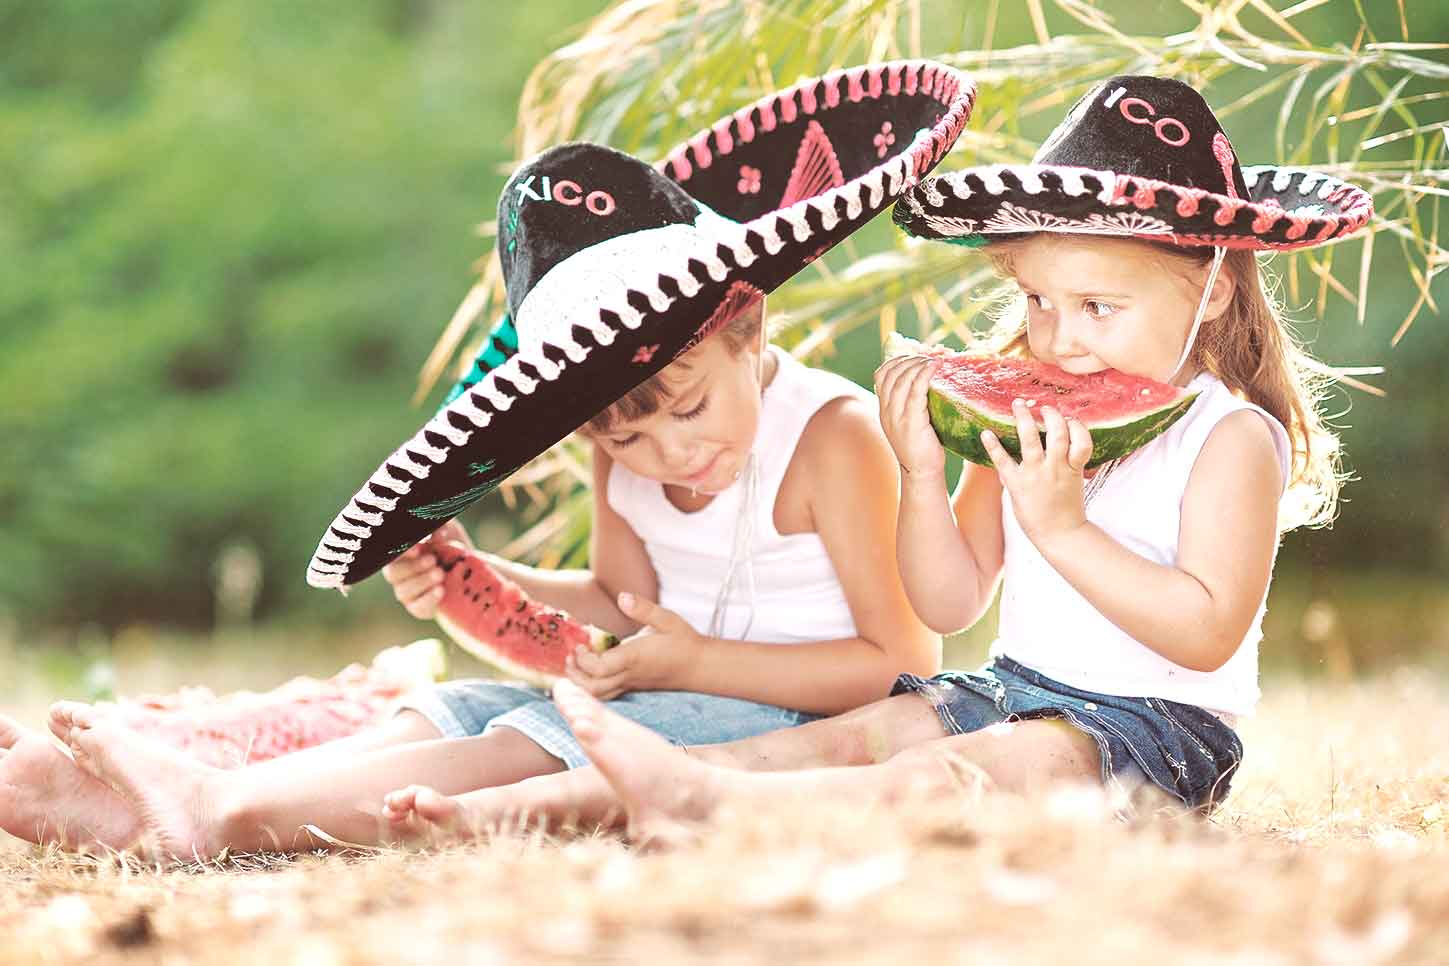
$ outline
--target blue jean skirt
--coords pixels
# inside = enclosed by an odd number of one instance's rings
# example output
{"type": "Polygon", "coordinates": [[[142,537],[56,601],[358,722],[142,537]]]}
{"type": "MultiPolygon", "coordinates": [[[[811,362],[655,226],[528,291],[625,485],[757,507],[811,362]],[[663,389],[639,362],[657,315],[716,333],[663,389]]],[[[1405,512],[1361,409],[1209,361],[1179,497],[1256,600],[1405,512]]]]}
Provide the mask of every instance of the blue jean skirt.
{"type": "MultiPolygon", "coordinates": [[[[546,691],[528,685],[480,679],[466,679],[446,683],[405,697],[396,710],[411,710],[423,715],[446,737],[471,737],[502,727],[516,729],[571,769],[588,765],[589,760],[546,691]]],[[[729,742],[801,724],[818,717],[809,713],[741,699],[684,691],[638,691],[626,693],[606,703],[607,708],[646,727],[679,746],[690,746],[729,742]]]]}
{"type": "Polygon", "coordinates": [[[950,734],[966,734],[1000,723],[1046,718],[1062,719],[1093,738],[1098,748],[1102,783],[1138,786],[1147,781],[1191,809],[1208,812],[1226,797],[1230,782],[1244,754],[1240,738],[1226,722],[1202,708],[1157,698],[1113,696],[1075,689],[1040,674],[1002,655],[975,672],[949,671],[929,679],[907,674],[899,677],[892,693],[916,693],[929,702],[950,734]]]}

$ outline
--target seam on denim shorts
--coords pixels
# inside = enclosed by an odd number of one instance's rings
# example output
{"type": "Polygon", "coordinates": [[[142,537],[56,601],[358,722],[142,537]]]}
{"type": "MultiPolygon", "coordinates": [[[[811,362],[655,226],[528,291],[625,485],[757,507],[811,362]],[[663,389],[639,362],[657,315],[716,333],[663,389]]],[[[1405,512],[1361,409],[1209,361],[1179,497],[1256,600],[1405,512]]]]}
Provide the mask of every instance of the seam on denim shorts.
{"type": "MultiPolygon", "coordinates": [[[[1157,699],[1164,714],[1178,727],[1190,736],[1212,764],[1217,773],[1206,792],[1206,800],[1198,807],[1208,809],[1214,808],[1222,800],[1217,797],[1218,788],[1226,782],[1230,793],[1231,779],[1241,765],[1242,755],[1228,750],[1227,755],[1232,760],[1225,768],[1219,761],[1218,757],[1168,709],[1164,699],[1157,699]]],[[[1236,739],[1236,731],[1224,723],[1236,739]]],[[[1241,738],[1237,741],[1241,748],[1241,738]]],[[[1226,799],[1226,792],[1222,797],[1226,799]]]]}
{"type": "MultiPolygon", "coordinates": [[[[1162,787],[1157,781],[1153,771],[1148,765],[1145,757],[1124,732],[1107,718],[1088,712],[1084,712],[1100,723],[1102,727],[1114,735],[1124,745],[1129,755],[1152,784],[1162,787]]],[[[1183,805],[1189,808],[1197,807],[1179,789],[1175,788],[1169,792],[1181,801],[1183,805]]],[[[1181,778],[1186,779],[1185,762],[1181,771],[1181,778]]],[[[1173,771],[1180,771],[1175,766],[1173,771]]]]}
{"type": "Polygon", "coordinates": [[[455,710],[434,691],[419,692],[414,696],[400,699],[394,708],[393,717],[404,711],[411,711],[420,715],[440,731],[440,738],[461,738],[470,737],[480,732],[470,731],[455,710]]]}
{"type": "Polygon", "coordinates": [[[898,682],[905,681],[910,692],[926,701],[935,712],[943,727],[952,735],[965,734],[942,699],[939,691],[931,681],[913,674],[906,673],[898,676],[898,682]]]}
{"type": "Polygon", "coordinates": [[[571,733],[562,732],[545,719],[535,715],[519,716],[521,720],[505,721],[495,719],[486,726],[483,733],[496,728],[511,728],[540,747],[544,751],[562,761],[567,771],[590,764],[589,759],[571,733]],[[534,725],[541,734],[524,729],[529,725],[534,725]]]}
{"type": "MultiPolygon", "coordinates": [[[[1173,714],[1163,699],[1158,698],[1155,710],[1162,715],[1175,727],[1188,737],[1203,756],[1217,768],[1217,756],[1184,724],[1173,714]]],[[[1151,710],[1153,698],[1146,698],[1148,706],[1151,710]]]]}
{"type": "Polygon", "coordinates": [[[1060,712],[1059,716],[1067,719],[1078,731],[1091,737],[1098,746],[1100,763],[1100,779],[1104,785],[1114,781],[1120,783],[1116,776],[1114,763],[1109,744],[1096,730],[1084,726],[1071,709],[1064,707],[1053,707],[1053,710],[1060,712]]]}

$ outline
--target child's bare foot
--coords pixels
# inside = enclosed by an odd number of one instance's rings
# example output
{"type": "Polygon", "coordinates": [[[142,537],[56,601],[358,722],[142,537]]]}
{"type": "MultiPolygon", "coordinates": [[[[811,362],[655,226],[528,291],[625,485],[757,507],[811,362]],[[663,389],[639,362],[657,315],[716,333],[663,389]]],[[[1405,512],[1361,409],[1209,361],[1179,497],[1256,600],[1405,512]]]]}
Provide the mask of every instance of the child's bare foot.
{"type": "Polygon", "coordinates": [[[115,725],[86,705],[63,701],[51,708],[51,729],[68,744],[78,765],[120,793],[140,820],[143,843],[164,855],[180,858],[208,858],[218,853],[224,843],[217,842],[209,824],[215,814],[213,780],[220,772],[124,727],[115,725]]]}
{"type": "Polygon", "coordinates": [[[554,685],[553,698],[589,758],[614,789],[628,814],[628,836],[636,841],[664,844],[694,837],[688,825],[708,819],[720,801],[720,790],[714,768],[684,754],[653,732],[610,711],[601,702],[565,678],[554,685]]]}
{"type": "Polygon", "coordinates": [[[44,735],[26,728],[9,718],[0,715],[0,828],[14,836],[38,844],[55,844],[70,851],[121,850],[133,844],[140,833],[140,820],[126,801],[113,790],[77,766],[75,762],[44,735]]]}
{"type": "Polygon", "coordinates": [[[412,785],[390,793],[384,797],[382,813],[398,832],[428,827],[451,834],[455,832],[463,813],[463,809],[455,798],[446,796],[429,787],[418,785],[412,785]]]}

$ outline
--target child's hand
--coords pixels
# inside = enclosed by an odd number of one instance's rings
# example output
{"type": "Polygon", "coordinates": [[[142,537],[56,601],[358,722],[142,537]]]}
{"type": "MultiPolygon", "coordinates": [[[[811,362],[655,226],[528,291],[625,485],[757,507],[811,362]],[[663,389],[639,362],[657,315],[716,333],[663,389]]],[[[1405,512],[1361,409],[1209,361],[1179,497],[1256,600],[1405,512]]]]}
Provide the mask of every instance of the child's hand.
{"type": "Polygon", "coordinates": [[[1017,463],[990,431],[982,433],[982,441],[1004,485],[1010,494],[1017,519],[1023,530],[1039,549],[1052,538],[1086,523],[1083,495],[1083,473],[1093,450],[1090,432],[1078,420],[1065,418],[1053,406],[1042,407],[1041,415],[1046,431],[1046,446],[1044,450],[1031,409],[1020,398],[1012,403],[1021,445],[1021,461],[1017,463]]]}
{"type": "Polygon", "coordinates": [[[944,478],[945,452],[930,424],[927,407],[927,391],[930,380],[940,366],[940,360],[931,357],[918,355],[893,358],[882,364],[875,373],[875,388],[879,401],[879,414],[882,427],[902,469],[913,477],[944,478]]]}
{"type": "Polygon", "coordinates": [[[608,700],[629,691],[680,689],[685,671],[695,662],[697,653],[706,641],[684,619],[654,603],[626,593],[619,596],[620,609],[630,618],[647,626],[642,630],[603,653],[596,653],[583,645],[566,659],[566,677],[601,700],[608,700]]]}
{"type": "Polygon", "coordinates": [[[415,545],[383,568],[382,573],[385,579],[393,588],[395,596],[410,615],[422,620],[433,620],[444,593],[443,584],[445,575],[430,547],[434,544],[459,543],[473,550],[473,545],[465,529],[456,521],[449,521],[424,540],[415,545]]]}

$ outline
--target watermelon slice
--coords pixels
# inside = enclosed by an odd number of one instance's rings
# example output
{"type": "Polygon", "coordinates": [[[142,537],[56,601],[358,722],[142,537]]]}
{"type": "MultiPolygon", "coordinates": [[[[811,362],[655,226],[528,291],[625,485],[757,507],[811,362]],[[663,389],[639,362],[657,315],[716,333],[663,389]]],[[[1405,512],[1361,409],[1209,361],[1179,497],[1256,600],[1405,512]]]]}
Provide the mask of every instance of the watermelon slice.
{"type": "Polygon", "coordinates": [[[1020,458],[1020,442],[1011,408],[1013,400],[1021,397],[1034,409],[1048,404],[1077,419],[1090,431],[1094,446],[1087,468],[1126,456],[1160,435],[1188,410],[1198,395],[1177,387],[1111,369],[1077,376],[1054,366],[1028,360],[958,353],[893,334],[886,345],[887,358],[907,354],[935,355],[946,361],[931,381],[927,399],[931,423],[944,448],[970,461],[987,466],[993,465],[979,437],[984,430],[991,430],[1014,458],[1020,458]]]}
{"type": "Polygon", "coordinates": [[[446,576],[436,619],[445,632],[464,649],[522,681],[548,688],[565,672],[565,657],[581,644],[599,653],[619,643],[617,636],[571,618],[567,613],[531,599],[516,583],[496,571],[481,554],[453,543],[433,547],[446,576]]]}
{"type": "Polygon", "coordinates": [[[268,692],[240,691],[218,696],[206,687],[186,687],[172,694],[145,696],[98,704],[97,709],[130,728],[180,750],[213,767],[236,769],[357,733],[390,717],[395,700],[410,691],[433,683],[447,675],[445,646],[438,639],[426,639],[404,647],[391,647],[378,654],[368,668],[354,663],[327,680],[299,676],[268,692]]]}

